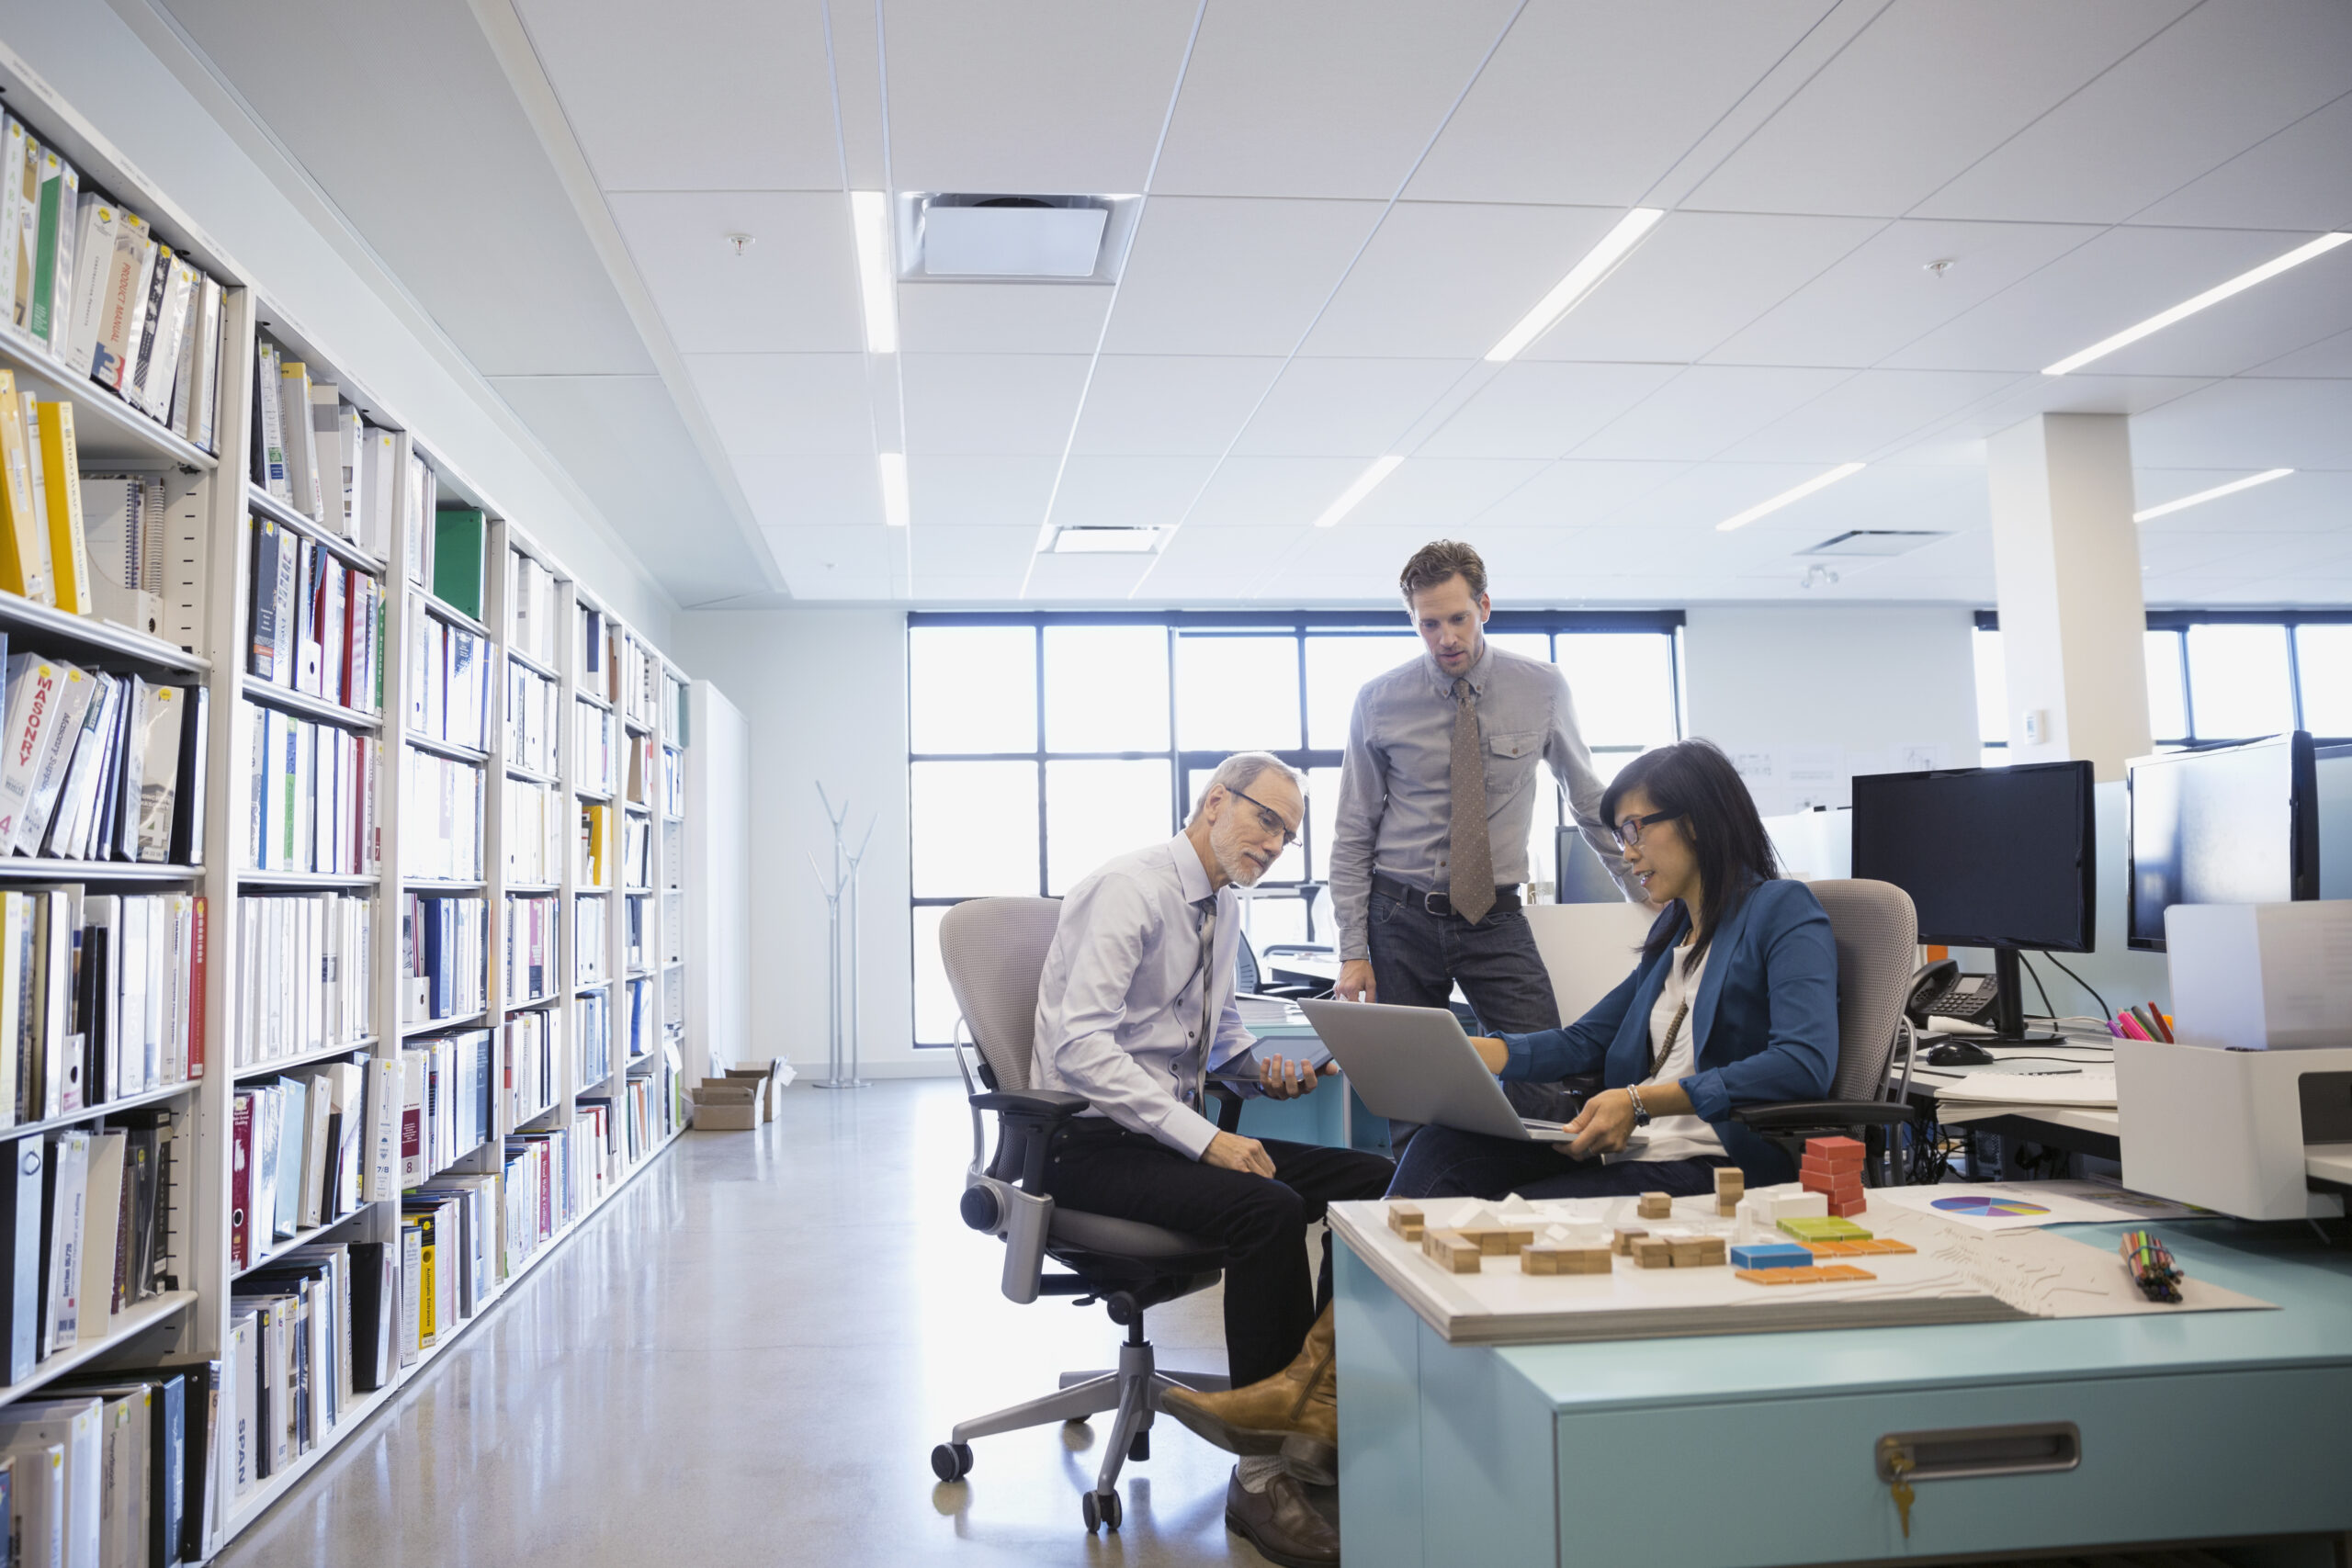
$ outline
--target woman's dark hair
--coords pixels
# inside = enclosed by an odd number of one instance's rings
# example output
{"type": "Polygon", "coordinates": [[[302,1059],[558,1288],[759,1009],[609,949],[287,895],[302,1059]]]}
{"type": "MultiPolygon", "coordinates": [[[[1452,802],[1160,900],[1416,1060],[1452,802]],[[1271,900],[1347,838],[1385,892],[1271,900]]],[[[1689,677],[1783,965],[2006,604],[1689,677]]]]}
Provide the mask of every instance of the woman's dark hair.
{"type": "MultiPolygon", "coordinates": [[[[1621,819],[1619,806],[1622,798],[1638,787],[1648,795],[1655,810],[1675,817],[1692,846],[1706,906],[1684,964],[1697,964],[1716,929],[1739,908],[1757,884],[1781,875],[1776,854],[1748,791],[1727,755],[1707,739],[1690,739],[1642,753],[1623,767],[1605,791],[1600,807],[1604,820],[1612,826],[1621,819]]],[[[1653,962],[1673,939],[1662,923],[1644,945],[1643,963],[1653,962]]]]}

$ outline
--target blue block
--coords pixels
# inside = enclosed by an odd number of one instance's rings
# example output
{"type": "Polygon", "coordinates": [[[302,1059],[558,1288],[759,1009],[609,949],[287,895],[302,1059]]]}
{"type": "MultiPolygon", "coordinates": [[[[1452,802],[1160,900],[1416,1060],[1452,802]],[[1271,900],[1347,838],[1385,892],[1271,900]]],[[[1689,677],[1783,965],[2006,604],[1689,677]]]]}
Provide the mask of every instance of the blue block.
{"type": "Polygon", "coordinates": [[[1760,1244],[1732,1247],[1729,1250],[1731,1265],[1736,1269],[1758,1269],[1813,1266],[1813,1255],[1804,1247],[1792,1244],[1760,1244]]]}

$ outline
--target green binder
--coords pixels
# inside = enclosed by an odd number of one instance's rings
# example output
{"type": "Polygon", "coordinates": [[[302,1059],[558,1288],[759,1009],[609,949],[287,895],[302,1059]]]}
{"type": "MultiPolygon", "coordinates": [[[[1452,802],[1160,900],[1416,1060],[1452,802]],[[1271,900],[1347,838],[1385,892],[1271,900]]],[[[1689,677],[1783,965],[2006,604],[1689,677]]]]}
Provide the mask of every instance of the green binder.
{"type": "Polygon", "coordinates": [[[487,524],[486,514],[479,509],[457,508],[439,510],[435,515],[433,592],[441,601],[479,621],[482,618],[487,524]]]}

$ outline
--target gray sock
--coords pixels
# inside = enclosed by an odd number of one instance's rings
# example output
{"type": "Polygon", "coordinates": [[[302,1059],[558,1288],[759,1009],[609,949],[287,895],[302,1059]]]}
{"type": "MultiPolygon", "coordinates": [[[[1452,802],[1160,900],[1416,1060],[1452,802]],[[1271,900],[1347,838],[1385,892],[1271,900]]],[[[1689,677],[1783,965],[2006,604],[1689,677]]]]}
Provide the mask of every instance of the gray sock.
{"type": "Polygon", "coordinates": [[[1263,1494],[1272,1477],[1285,1472],[1285,1464],[1281,1455],[1245,1455],[1237,1460],[1236,1473],[1244,1490],[1252,1494],[1263,1494]]]}

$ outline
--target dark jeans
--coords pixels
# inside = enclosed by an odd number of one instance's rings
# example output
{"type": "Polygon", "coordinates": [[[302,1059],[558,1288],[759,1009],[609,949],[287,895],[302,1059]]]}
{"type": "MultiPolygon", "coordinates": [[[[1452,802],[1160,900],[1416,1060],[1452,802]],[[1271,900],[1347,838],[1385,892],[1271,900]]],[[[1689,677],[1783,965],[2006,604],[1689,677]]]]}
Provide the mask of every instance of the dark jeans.
{"type": "Polygon", "coordinates": [[[1237,1388],[1273,1375],[1294,1360],[1330,1291],[1329,1237],[1325,1235],[1321,1274],[1310,1288],[1304,1247],[1306,1225],[1322,1218],[1329,1202],[1380,1198],[1395,1168],[1385,1157],[1358,1151],[1263,1139],[1262,1146],[1276,1167],[1272,1179],[1199,1163],[1146,1134],[1129,1132],[1102,1118],[1087,1118],[1062,1130],[1047,1165],[1045,1185],[1051,1197],[1073,1209],[1149,1224],[1216,1243],[1227,1250],[1224,1310],[1230,1376],[1237,1388]]]}
{"type": "MultiPolygon", "coordinates": [[[[1457,982],[1487,1034],[1526,1033],[1560,1027],[1557,1002],[1523,909],[1494,910],[1475,925],[1456,914],[1434,915],[1418,904],[1390,899],[1374,888],[1368,908],[1368,946],[1379,1002],[1408,1006],[1445,1008],[1457,982]]],[[[1573,1118],[1579,1100],[1560,1084],[1506,1083],[1505,1094],[1521,1116],[1563,1122],[1573,1118]]],[[[1412,1134],[1406,1123],[1393,1123],[1391,1135],[1401,1156],[1412,1134]]]]}
{"type": "Polygon", "coordinates": [[[1612,1164],[1570,1158],[1557,1146],[1431,1126],[1419,1132],[1399,1164],[1386,1196],[1408,1199],[1463,1197],[1497,1199],[1514,1192],[1532,1199],[1628,1195],[1655,1190],[1681,1197],[1713,1191],[1713,1171],[1731,1163],[1727,1158],[1713,1156],[1655,1162],[1636,1161],[1612,1164]]]}

